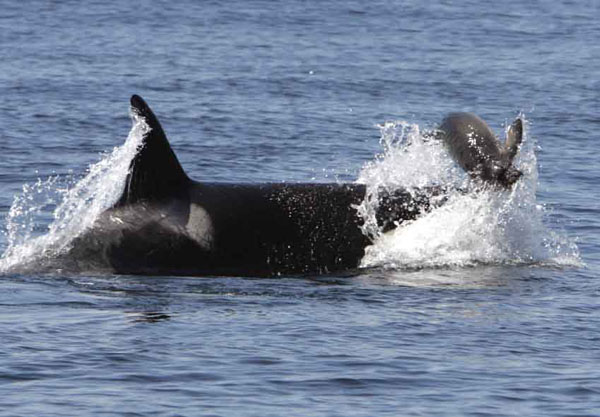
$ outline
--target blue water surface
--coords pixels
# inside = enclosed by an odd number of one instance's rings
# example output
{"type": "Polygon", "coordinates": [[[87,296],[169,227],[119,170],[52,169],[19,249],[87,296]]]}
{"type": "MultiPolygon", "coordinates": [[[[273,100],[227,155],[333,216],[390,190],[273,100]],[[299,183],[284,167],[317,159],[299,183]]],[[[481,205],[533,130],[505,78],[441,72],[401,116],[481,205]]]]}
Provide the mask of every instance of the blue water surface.
{"type": "MultiPolygon", "coordinates": [[[[0,20],[0,213],[4,218],[23,185],[55,175],[78,177],[106,151],[123,143],[131,126],[127,101],[134,92],[145,97],[158,114],[187,173],[197,181],[355,181],[365,163],[381,152],[379,123],[401,120],[431,128],[450,111],[475,111],[498,132],[520,112],[527,114],[529,139],[535,142],[539,174],[537,196],[547,228],[578,247],[572,261],[513,265],[509,263],[403,269],[374,268],[321,277],[283,277],[275,279],[203,278],[6,273],[0,277],[0,416],[164,416],[197,415],[232,416],[596,416],[600,414],[600,249],[599,146],[600,116],[600,2],[590,1],[425,2],[419,1],[217,1],[54,2],[2,1],[0,20]]],[[[51,207],[47,207],[35,232],[43,234],[51,220],[51,207]]]]}

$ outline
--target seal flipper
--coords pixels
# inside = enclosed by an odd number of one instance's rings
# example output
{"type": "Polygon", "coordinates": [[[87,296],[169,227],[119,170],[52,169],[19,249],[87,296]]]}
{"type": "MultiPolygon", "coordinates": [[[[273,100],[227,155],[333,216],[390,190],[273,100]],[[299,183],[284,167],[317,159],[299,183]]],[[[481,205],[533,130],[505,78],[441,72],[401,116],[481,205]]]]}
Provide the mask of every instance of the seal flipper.
{"type": "Polygon", "coordinates": [[[507,131],[505,143],[502,151],[506,168],[502,173],[499,178],[500,183],[506,187],[510,187],[523,175],[521,171],[516,168],[512,165],[513,160],[517,153],[522,142],[523,126],[521,118],[517,118],[511,125],[507,131]]]}
{"type": "Polygon", "coordinates": [[[158,120],[150,108],[140,96],[134,95],[130,98],[133,111],[143,117],[150,130],[145,134],[142,143],[130,165],[124,191],[115,206],[121,206],[142,201],[155,201],[163,199],[176,193],[186,184],[190,181],[181,166],[167,139],[165,134],[158,120]]]}
{"type": "Polygon", "coordinates": [[[507,156],[509,162],[511,164],[518,151],[520,145],[522,141],[523,127],[521,118],[517,118],[510,126],[507,132],[505,144],[505,151],[504,151],[507,156]]]}

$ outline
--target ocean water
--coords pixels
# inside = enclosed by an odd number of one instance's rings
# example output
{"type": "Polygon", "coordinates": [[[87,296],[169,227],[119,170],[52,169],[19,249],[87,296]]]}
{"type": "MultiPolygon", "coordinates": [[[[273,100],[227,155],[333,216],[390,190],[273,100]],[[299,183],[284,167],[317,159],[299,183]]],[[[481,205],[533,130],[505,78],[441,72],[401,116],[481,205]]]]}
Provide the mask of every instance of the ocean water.
{"type": "Polygon", "coordinates": [[[600,414],[600,239],[599,154],[600,108],[600,2],[509,1],[492,6],[479,2],[334,2],[280,1],[208,2],[3,2],[0,13],[0,206],[4,232],[0,237],[0,410],[1,416],[184,416],[380,416],[596,416],[600,414]],[[469,188],[469,181],[441,147],[423,135],[451,111],[474,111],[500,135],[517,115],[526,120],[525,139],[515,164],[526,174],[513,190],[450,194],[445,205],[384,236],[371,223],[373,208],[367,201],[359,208],[372,241],[358,269],[325,276],[265,278],[213,277],[161,277],[72,274],[42,268],[42,260],[61,250],[117,198],[142,129],[129,116],[128,99],[133,93],[144,96],[159,117],[186,172],[196,180],[236,182],[362,182],[370,188],[443,184],[469,188]]]}

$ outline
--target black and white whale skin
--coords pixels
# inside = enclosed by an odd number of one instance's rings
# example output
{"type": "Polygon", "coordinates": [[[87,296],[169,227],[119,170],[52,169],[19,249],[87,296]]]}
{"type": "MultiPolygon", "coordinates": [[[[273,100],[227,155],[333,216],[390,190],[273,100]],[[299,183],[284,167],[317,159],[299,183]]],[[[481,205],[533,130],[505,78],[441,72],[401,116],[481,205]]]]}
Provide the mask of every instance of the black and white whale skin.
{"type": "MultiPolygon", "coordinates": [[[[115,205],[100,215],[91,228],[73,241],[67,257],[80,270],[101,270],[125,274],[208,276],[276,276],[282,274],[319,274],[356,268],[364,254],[365,247],[371,243],[361,230],[363,222],[355,207],[365,199],[366,187],[360,184],[302,184],[292,183],[236,184],[195,182],[188,178],[177,159],[157,118],[141,97],[134,95],[131,99],[131,106],[145,121],[150,128],[130,166],[123,193],[115,205]]],[[[379,194],[376,218],[383,232],[392,229],[428,210],[439,190],[400,190],[379,194]]]]}
{"type": "Polygon", "coordinates": [[[522,141],[523,128],[521,119],[517,118],[508,129],[506,140],[503,146],[498,140],[496,136],[485,122],[474,113],[451,113],[442,121],[437,134],[446,144],[452,156],[462,168],[473,176],[485,182],[505,187],[509,187],[521,177],[522,173],[511,165],[522,141]]]}

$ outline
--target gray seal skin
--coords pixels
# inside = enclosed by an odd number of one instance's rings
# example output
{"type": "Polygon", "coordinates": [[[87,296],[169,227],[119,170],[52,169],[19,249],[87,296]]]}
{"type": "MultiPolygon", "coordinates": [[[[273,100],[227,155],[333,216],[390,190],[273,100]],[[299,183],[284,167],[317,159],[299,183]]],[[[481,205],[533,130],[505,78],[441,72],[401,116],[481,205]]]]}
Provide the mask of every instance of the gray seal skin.
{"type": "MultiPolygon", "coordinates": [[[[357,268],[363,256],[365,247],[372,242],[361,231],[363,221],[355,209],[366,197],[366,186],[359,184],[299,184],[293,183],[239,184],[195,182],[187,176],[178,161],[157,118],[141,97],[135,95],[130,99],[133,110],[143,117],[150,128],[130,166],[123,193],[114,206],[101,214],[92,227],[74,240],[62,261],[61,268],[88,272],[97,271],[127,274],[207,276],[221,275],[255,277],[302,274],[320,274],[357,268]]],[[[400,190],[379,193],[376,218],[383,232],[390,230],[428,210],[444,194],[442,189],[400,190]]]]}
{"type": "Polygon", "coordinates": [[[522,141],[523,128],[521,119],[517,118],[510,127],[504,144],[500,143],[496,136],[485,122],[474,113],[450,113],[442,122],[439,128],[438,136],[444,141],[451,155],[462,168],[474,177],[478,178],[485,182],[504,187],[510,187],[521,177],[522,173],[511,165],[522,141]]]}

